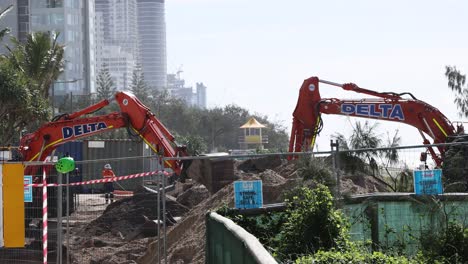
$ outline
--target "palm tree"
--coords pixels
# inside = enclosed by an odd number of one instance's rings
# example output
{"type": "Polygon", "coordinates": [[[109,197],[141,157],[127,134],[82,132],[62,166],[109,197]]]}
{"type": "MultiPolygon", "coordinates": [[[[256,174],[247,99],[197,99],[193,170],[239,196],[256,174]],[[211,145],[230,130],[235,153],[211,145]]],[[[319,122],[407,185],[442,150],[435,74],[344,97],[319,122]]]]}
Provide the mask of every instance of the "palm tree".
{"type": "Polygon", "coordinates": [[[378,123],[371,124],[366,120],[363,125],[359,121],[355,123],[351,137],[347,140],[345,136],[338,133],[334,135],[339,144],[341,149],[352,149],[356,150],[363,149],[369,149],[365,151],[352,152],[342,152],[340,156],[340,162],[343,168],[353,173],[364,169],[364,160],[367,163],[371,170],[371,176],[394,191],[397,191],[398,183],[403,174],[399,174],[395,176],[390,173],[389,166],[396,164],[399,159],[398,151],[396,149],[382,150],[374,150],[377,148],[384,147],[393,148],[399,146],[402,141],[397,129],[392,137],[388,133],[386,143],[382,143],[381,136],[377,133],[378,123]],[[383,177],[379,172],[379,167],[383,168],[387,174],[387,177],[383,177]],[[380,158],[380,163],[376,163],[378,158],[380,158]],[[386,181],[390,179],[392,184],[390,184],[386,181]]]}
{"type": "Polygon", "coordinates": [[[58,43],[58,33],[35,32],[28,35],[26,42],[22,43],[13,37],[12,41],[15,46],[13,49],[8,47],[10,53],[8,56],[10,62],[17,70],[22,71],[25,75],[29,77],[33,85],[39,90],[41,95],[45,98],[49,98],[49,89],[53,82],[58,79],[59,75],[64,71],[64,46],[58,43]]]}

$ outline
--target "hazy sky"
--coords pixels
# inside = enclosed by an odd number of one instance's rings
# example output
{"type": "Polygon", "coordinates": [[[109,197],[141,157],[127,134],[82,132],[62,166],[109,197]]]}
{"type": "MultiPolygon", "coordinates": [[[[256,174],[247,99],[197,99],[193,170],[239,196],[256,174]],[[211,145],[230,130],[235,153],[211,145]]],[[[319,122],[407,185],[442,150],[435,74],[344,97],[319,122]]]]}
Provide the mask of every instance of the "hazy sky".
{"type": "MultiPolygon", "coordinates": [[[[203,81],[208,88],[208,107],[235,104],[260,114],[267,115],[270,120],[282,123],[290,131],[292,116],[298,97],[298,92],[303,80],[311,76],[342,83],[353,82],[361,87],[378,91],[410,92],[420,99],[438,108],[452,121],[460,120],[444,75],[445,65],[455,65],[464,72],[468,74],[468,1],[405,1],[401,0],[383,1],[322,1],[300,0],[285,1],[269,0],[167,0],[166,5],[168,72],[175,72],[182,64],[183,76],[190,85],[203,81]]],[[[318,141],[320,151],[329,150],[329,137],[337,131],[349,135],[350,123],[360,119],[328,115],[323,115],[325,126],[318,141]]],[[[381,134],[399,129],[405,146],[423,143],[415,128],[403,124],[380,121],[381,134]]],[[[363,95],[346,92],[336,87],[321,85],[321,97],[350,98],[363,98],[363,95]]]]}

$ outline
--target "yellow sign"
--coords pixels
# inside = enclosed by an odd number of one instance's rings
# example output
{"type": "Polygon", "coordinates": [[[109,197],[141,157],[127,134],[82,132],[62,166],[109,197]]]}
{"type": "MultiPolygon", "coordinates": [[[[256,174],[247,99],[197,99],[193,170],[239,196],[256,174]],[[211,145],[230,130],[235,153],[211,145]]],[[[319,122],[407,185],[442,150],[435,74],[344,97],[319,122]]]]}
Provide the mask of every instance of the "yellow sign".
{"type": "Polygon", "coordinates": [[[14,248],[15,247],[24,247],[25,243],[25,230],[24,221],[25,217],[24,212],[25,212],[24,205],[24,168],[22,164],[3,164],[1,170],[3,181],[3,223],[4,243],[4,247],[14,248]]]}

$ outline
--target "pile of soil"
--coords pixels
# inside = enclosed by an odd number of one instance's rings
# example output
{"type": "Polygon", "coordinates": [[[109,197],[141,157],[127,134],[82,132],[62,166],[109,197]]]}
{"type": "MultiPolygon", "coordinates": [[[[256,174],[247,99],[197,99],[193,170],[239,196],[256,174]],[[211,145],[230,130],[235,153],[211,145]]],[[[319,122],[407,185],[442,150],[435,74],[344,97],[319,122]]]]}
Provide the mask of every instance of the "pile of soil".
{"type": "MultiPolygon", "coordinates": [[[[101,263],[105,264],[118,263],[136,263],[135,260],[144,255],[148,242],[147,237],[153,237],[157,236],[157,223],[153,220],[157,220],[157,194],[146,192],[138,192],[134,196],[122,199],[108,205],[99,217],[93,220],[93,215],[89,215],[90,221],[78,224],[71,229],[70,240],[70,250],[72,257],[72,263],[101,263]]],[[[174,217],[185,215],[190,209],[177,202],[175,198],[170,196],[166,196],[167,219],[166,224],[170,226],[176,223],[174,217]]],[[[86,217],[86,212],[77,212],[84,221],[86,217]]],[[[87,204],[88,207],[92,207],[92,204],[87,204]]],[[[91,211],[95,215],[96,211],[91,211]]],[[[159,219],[163,219],[162,214],[159,219]]],[[[100,202],[104,201],[101,197],[100,202]]]]}
{"type": "MultiPolygon", "coordinates": [[[[153,220],[158,219],[157,212],[157,194],[153,193],[138,193],[133,196],[115,202],[109,205],[100,217],[88,224],[84,230],[85,235],[90,236],[99,236],[106,233],[112,232],[124,237],[128,241],[135,238],[139,235],[134,232],[145,231],[140,229],[142,228],[148,220],[153,220]]],[[[169,216],[182,216],[189,211],[189,208],[179,203],[173,198],[166,196],[166,208],[169,216]]],[[[162,219],[162,215],[160,215],[159,219],[162,219]]],[[[161,202],[161,209],[162,207],[162,200],[161,202]]],[[[167,224],[171,224],[169,221],[167,224]]]]}
{"type": "Polygon", "coordinates": [[[389,191],[387,186],[380,180],[368,175],[362,174],[357,174],[355,175],[344,175],[341,179],[341,190],[342,194],[347,195],[364,194],[368,193],[381,192],[385,192],[389,191]]]}
{"type": "MultiPolygon", "coordinates": [[[[234,193],[232,185],[227,185],[213,195],[196,206],[185,216],[183,220],[169,230],[167,234],[167,240],[166,240],[168,263],[204,263],[205,235],[205,214],[209,211],[222,206],[223,205],[233,206],[233,201],[234,193]]],[[[145,255],[138,260],[138,263],[146,264],[144,263],[157,263],[158,259],[158,241],[154,240],[149,245],[145,255]]],[[[163,256],[160,257],[162,260],[163,256]]]]}
{"type": "MultiPolygon", "coordinates": [[[[78,263],[155,263],[158,259],[158,242],[156,237],[143,238],[145,235],[140,232],[145,223],[156,218],[156,196],[148,193],[144,194],[137,193],[130,199],[125,199],[108,206],[102,216],[88,224],[78,232],[73,243],[74,251],[81,250],[82,258],[78,263]],[[88,257],[83,262],[83,256],[88,257]]],[[[204,186],[189,179],[186,183],[177,183],[174,191],[170,192],[173,197],[169,196],[166,205],[170,214],[176,216],[182,216],[181,220],[173,226],[169,226],[166,239],[167,257],[169,263],[205,263],[205,216],[208,211],[212,211],[224,205],[233,206],[234,193],[232,184],[228,184],[213,194],[204,186]]],[[[303,182],[297,175],[297,167],[294,161],[289,162],[278,157],[268,157],[259,159],[234,162],[234,171],[230,176],[231,180],[263,180],[264,204],[281,202],[285,192],[294,188],[303,182]]],[[[358,194],[379,191],[385,191],[385,187],[374,179],[365,175],[361,176],[343,176],[341,183],[342,193],[358,194]]]]}
{"type": "MultiPolygon", "coordinates": [[[[169,263],[193,263],[198,264],[205,263],[205,216],[208,211],[212,211],[224,205],[232,207],[234,203],[234,194],[233,185],[229,184],[193,208],[185,217],[182,221],[170,229],[167,234],[167,257],[169,263]]],[[[285,164],[279,159],[270,159],[272,166],[275,170],[267,169],[269,159],[264,159],[260,162],[265,169],[259,174],[253,173],[252,170],[240,170],[236,169],[234,173],[236,177],[242,180],[263,180],[264,203],[272,203],[281,201],[281,194],[297,186],[298,182],[296,178],[289,178],[291,175],[280,175],[279,171],[287,172],[292,174],[296,171],[289,164],[285,164]],[[278,165],[278,160],[282,163],[278,165]]],[[[138,260],[138,263],[147,264],[158,262],[158,243],[155,239],[150,245],[144,256],[138,260]]],[[[245,162],[252,165],[252,160],[247,160],[236,165],[241,165],[245,162]]],[[[255,172],[259,169],[256,167],[255,172]]]]}
{"type": "Polygon", "coordinates": [[[210,194],[208,190],[205,186],[201,184],[195,183],[189,188],[183,192],[179,195],[177,197],[176,201],[185,206],[188,208],[192,208],[208,198],[210,194]]]}

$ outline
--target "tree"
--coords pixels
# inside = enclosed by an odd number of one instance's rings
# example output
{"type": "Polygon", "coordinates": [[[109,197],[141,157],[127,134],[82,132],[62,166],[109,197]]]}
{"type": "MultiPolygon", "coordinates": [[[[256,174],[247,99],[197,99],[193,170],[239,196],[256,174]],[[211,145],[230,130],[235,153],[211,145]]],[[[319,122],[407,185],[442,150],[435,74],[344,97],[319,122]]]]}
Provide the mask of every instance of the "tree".
{"type": "Polygon", "coordinates": [[[18,143],[20,131],[27,127],[35,126],[41,120],[46,120],[48,113],[48,105],[47,100],[42,97],[38,89],[31,88],[27,79],[22,72],[17,71],[10,65],[8,61],[2,61],[0,64],[0,120],[3,120],[0,123],[0,146],[4,146],[9,144],[18,143]]]}
{"type": "Polygon", "coordinates": [[[139,100],[143,102],[147,102],[150,96],[150,93],[149,88],[145,82],[144,78],[144,74],[139,70],[135,70],[133,71],[132,82],[130,88],[130,90],[139,100]]]}
{"type": "Polygon", "coordinates": [[[108,68],[106,64],[104,64],[102,68],[97,77],[97,99],[99,100],[108,99],[114,95],[116,91],[115,85],[109,72],[108,68]]]}
{"type": "Polygon", "coordinates": [[[464,117],[468,117],[468,87],[464,87],[466,80],[466,75],[462,74],[455,66],[446,66],[446,70],[445,75],[448,80],[448,86],[451,90],[455,92],[455,97],[454,101],[459,111],[459,115],[464,117]]]}
{"type": "MultiPolygon", "coordinates": [[[[445,189],[445,191],[456,192],[463,192],[468,190],[468,182],[466,178],[468,170],[466,167],[466,156],[467,150],[465,145],[456,145],[454,146],[449,146],[444,155],[443,170],[445,189]]],[[[465,86],[466,80],[466,75],[462,74],[455,66],[446,66],[446,70],[445,75],[448,81],[448,86],[455,94],[454,102],[459,110],[459,116],[464,117],[468,117],[468,87],[465,86]]],[[[468,140],[467,136],[453,139],[447,138],[451,141],[458,142],[465,142],[468,140]]]]}
{"type": "Polygon", "coordinates": [[[354,173],[358,171],[366,172],[366,164],[370,169],[369,173],[378,181],[394,191],[398,190],[398,186],[401,181],[400,177],[406,177],[402,173],[395,175],[389,171],[389,167],[397,163],[399,159],[398,151],[394,148],[398,146],[401,142],[401,138],[398,134],[398,129],[393,136],[387,135],[387,140],[385,145],[380,138],[381,136],[377,133],[378,123],[372,125],[366,120],[363,125],[359,122],[355,123],[351,137],[347,140],[344,135],[337,133],[335,137],[339,144],[340,148],[345,150],[352,149],[356,150],[363,149],[369,149],[365,151],[349,152],[342,152],[339,156],[341,167],[348,171],[354,173]],[[386,150],[375,150],[378,148],[391,148],[386,150]],[[385,177],[382,176],[381,169],[386,173],[385,177]],[[378,164],[377,160],[381,161],[378,164]]]}
{"type": "Polygon", "coordinates": [[[9,53],[8,58],[12,66],[19,71],[23,72],[25,76],[28,76],[31,85],[35,86],[40,92],[40,96],[43,98],[49,98],[49,90],[53,82],[58,79],[59,75],[64,71],[64,46],[58,43],[58,33],[35,32],[28,35],[25,43],[22,43],[14,37],[12,41],[15,46],[14,48],[8,47],[9,53]]]}

